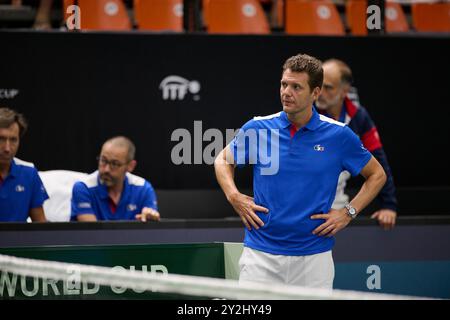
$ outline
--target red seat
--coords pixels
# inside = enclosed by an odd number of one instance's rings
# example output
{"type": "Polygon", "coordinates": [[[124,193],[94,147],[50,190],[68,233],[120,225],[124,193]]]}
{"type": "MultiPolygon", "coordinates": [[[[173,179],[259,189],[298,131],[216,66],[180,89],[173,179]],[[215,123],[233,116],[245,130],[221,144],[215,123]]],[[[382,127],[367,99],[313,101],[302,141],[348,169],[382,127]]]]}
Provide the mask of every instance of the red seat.
{"type": "Polygon", "coordinates": [[[166,30],[179,32],[183,31],[183,0],[134,0],[134,7],[135,17],[138,29],[145,30],[163,31],[166,30]]]}
{"type": "Polygon", "coordinates": [[[450,32],[450,3],[448,2],[446,3],[417,3],[412,5],[412,18],[414,27],[416,31],[423,32],[450,32]]]}
{"type": "MultiPolygon", "coordinates": [[[[132,26],[125,6],[122,0],[78,0],[77,3],[80,9],[80,14],[81,30],[130,30],[132,26]]],[[[70,13],[67,13],[67,8],[76,2],[72,0],[64,0],[64,13],[66,20],[70,13]]]]}
{"type": "Polygon", "coordinates": [[[345,30],[335,5],[331,0],[306,1],[304,0],[286,0],[286,14],[285,29],[287,34],[300,34],[323,35],[345,35],[345,30]]]}
{"type": "Polygon", "coordinates": [[[388,33],[405,32],[409,32],[409,27],[406,16],[403,10],[401,5],[398,3],[390,2],[386,2],[385,13],[385,20],[386,32],[388,33]]]}
{"type": "Polygon", "coordinates": [[[261,5],[257,0],[209,0],[202,3],[208,5],[204,13],[206,13],[205,20],[207,23],[207,29],[208,33],[220,33],[257,34],[266,34],[270,33],[269,23],[261,5]]]}

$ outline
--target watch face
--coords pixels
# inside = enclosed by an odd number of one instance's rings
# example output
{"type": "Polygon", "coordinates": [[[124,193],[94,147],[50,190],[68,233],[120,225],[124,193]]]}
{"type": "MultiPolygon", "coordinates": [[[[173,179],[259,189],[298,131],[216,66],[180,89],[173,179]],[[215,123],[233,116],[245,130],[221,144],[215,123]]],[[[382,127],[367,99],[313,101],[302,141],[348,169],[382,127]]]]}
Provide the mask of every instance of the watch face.
{"type": "Polygon", "coordinates": [[[346,208],[349,216],[353,219],[355,216],[356,218],[356,209],[353,207],[349,205],[346,205],[346,208]]]}

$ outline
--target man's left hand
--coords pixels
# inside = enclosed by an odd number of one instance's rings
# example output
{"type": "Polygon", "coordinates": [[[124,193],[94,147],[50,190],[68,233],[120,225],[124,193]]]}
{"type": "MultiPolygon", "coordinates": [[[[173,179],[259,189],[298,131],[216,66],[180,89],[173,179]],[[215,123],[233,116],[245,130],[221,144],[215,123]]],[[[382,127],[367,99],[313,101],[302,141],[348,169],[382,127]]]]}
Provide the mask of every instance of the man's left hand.
{"type": "Polygon", "coordinates": [[[310,219],[325,219],[326,221],[315,229],[312,233],[319,236],[326,236],[330,237],[335,235],[339,231],[347,226],[351,220],[347,213],[345,208],[339,210],[331,209],[330,213],[324,214],[320,214],[312,215],[310,219]]]}
{"type": "Polygon", "coordinates": [[[396,212],[390,209],[381,209],[372,214],[371,218],[374,219],[376,218],[381,227],[385,230],[387,230],[392,229],[395,225],[397,214],[396,212]]]}
{"type": "Polygon", "coordinates": [[[135,216],[136,220],[141,220],[139,221],[145,222],[149,220],[160,221],[160,213],[153,209],[148,207],[144,207],[141,213],[135,216]]]}

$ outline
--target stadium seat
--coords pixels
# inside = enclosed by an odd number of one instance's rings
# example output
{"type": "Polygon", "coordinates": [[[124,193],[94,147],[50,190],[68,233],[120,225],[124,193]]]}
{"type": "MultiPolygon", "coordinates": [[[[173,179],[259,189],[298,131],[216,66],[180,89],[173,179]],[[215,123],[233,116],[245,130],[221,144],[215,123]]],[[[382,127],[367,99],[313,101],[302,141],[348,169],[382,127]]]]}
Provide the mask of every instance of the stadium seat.
{"type": "Polygon", "coordinates": [[[211,0],[202,0],[202,4],[203,20],[203,24],[207,29],[208,25],[209,9],[209,4],[211,0]]]}
{"type": "MultiPolygon", "coordinates": [[[[366,12],[368,4],[367,0],[350,0],[346,2],[346,12],[347,24],[353,35],[367,35],[368,33],[366,26],[367,13],[366,12]]],[[[404,11],[399,3],[385,2],[385,29],[387,33],[408,32],[409,30],[409,26],[404,11]]]]}
{"type": "MultiPolygon", "coordinates": [[[[80,14],[81,30],[130,30],[132,27],[126,8],[122,0],[98,0],[94,1],[90,0],[78,0],[77,4],[80,8],[80,14]]],[[[72,0],[64,0],[64,15],[66,19],[71,14],[67,12],[67,8],[76,2],[72,0]]]]}
{"type": "Polygon", "coordinates": [[[306,1],[304,0],[285,0],[286,4],[286,14],[285,29],[287,34],[300,34],[323,35],[345,35],[345,30],[335,5],[331,0],[306,1]]]}
{"type": "Polygon", "coordinates": [[[366,17],[367,1],[363,0],[347,0],[345,9],[346,13],[346,17],[347,25],[350,30],[351,34],[356,35],[366,35],[368,34],[366,26],[366,17]]]}
{"type": "Polygon", "coordinates": [[[416,31],[423,32],[450,32],[450,2],[445,3],[418,3],[412,4],[412,17],[413,25],[416,31]]]}
{"type": "Polygon", "coordinates": [[[386,2],[385,13],[385,25],[387,33],[408,32],[409,31],[409,27],[406,16],[403,10],[401,5],[398,3],[390,2],[386,2]]]}
{"type": "Polygon", "coordinates": [[[60,170],[51,170],[49,171],[39,171],[39,175],[46,189],[49,199],[45,201],[43,207],[47,221],[58,222],[70,221],[72,188],[74,183],[85,178],[89,174],[74,171],[60,170]]]}
{"type": "Polygon", "coordinates": [[[206,15],[207,27],[208,33],[223,33],[230,34],[234,33],[241,34],[269,34],[270,30],[269,23],[261,5],[258,0],[212,0],[207,3],[206,15]]]}
{"type": "Polygon", "coordinates": [[[138,29],[142,30],[165,31],[172,31],[179,32],[183,31],[183,0],[134,0],[134,11],[138,29]]]}

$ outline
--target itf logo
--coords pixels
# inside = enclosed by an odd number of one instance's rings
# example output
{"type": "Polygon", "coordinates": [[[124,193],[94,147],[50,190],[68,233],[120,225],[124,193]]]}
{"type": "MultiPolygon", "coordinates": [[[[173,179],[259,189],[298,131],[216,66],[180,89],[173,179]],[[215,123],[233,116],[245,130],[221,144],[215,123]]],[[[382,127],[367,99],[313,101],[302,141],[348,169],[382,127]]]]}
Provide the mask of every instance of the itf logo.
{"type": "Polygon", "coordinates": [[[183,100],[185,97],[188,91],[192,94],[194,94],[194,100],[198,100],[201,98],[197,94],[201,88],[200,84],[197,80],[190,81],[182,77],[174,75],[170,75],[163,79],[159,87],[162,91],[164,101],[165,100],[183,100]]]}

